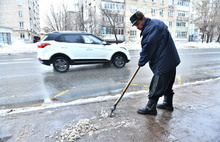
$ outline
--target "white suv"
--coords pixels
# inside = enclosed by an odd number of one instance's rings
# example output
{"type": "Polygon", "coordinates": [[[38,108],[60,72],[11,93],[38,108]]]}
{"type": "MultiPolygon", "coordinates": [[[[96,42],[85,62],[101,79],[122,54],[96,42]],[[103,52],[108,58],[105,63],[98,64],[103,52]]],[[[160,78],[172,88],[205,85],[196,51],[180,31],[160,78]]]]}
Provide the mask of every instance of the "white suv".
{"type": "Polygon", "coordinates": [[[41,63],[47,65],[53,64],[54,69],[59,72],[64,72],[68,71],[70,65],[89,64],[104,63],[108,63],[112,62],[115,67],[120,68],[124,67],[126,63],[130,62],[130,56],[129,52],[125,47],[121,47],[117,45],[112,45],[99,38],[92,34],[83,32],[56,32],[52,33],[45,34],[41,41],[37,44],[38,48],[38,58],[41,63]]]}

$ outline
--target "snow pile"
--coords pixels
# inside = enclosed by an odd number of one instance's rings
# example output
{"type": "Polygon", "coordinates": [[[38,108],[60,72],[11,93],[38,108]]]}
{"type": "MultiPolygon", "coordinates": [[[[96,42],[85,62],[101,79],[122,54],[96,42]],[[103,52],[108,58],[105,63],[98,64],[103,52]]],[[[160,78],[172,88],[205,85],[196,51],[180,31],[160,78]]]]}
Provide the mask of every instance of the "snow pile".
{"type": "Polygon", "coordinates": [[[194,42],[188,42],[186,43],[175,43],[177,48],[181,48],[179,49],[184,48],[196,48],[194,49],[201,48],[220,48],[220,43],[208,43],[194,42]]]}
{"type": "Polygon", "coordinates": [[[74,142],[75,140],[80,139],[80,138],[88,133],[92,134],[94,130],[95,131],[98,130],[98,127],[97,127],[92,124],[91,123],[89,119],[80,119],[78,123],[74,124],[69,128],[64,128],[61,133],[62,140],[67,140],[69,142],[74,142]]]}
{"type": "MultiPolygon", "coordinates": [[[[175,42],[176,47],[179,49],[187,49],[196,48],[194,49],[201,48],[220,48],[220,43],[207,43],[203,42],[205,43],[197,42],[189,42],[183,43],[179,42],[175,42]]],[[[117,45],[119,45],[125,47],[129,50],[141,50],[141,43],[140,41],[136,42],[126,41],[124,42],[117,45]]]]}
{"type": "Polygon", "coordinates": [[[141,42],[137,42],[125,41],[125,42],[118,44],[121,46],[125,47],[129,50],[141,50],[141,42]]]}
{"type": "MultiPolygon", "coordinates": [[[[108,118],[109,115],[106,109],[102,108],[100,113],[100,117],[103,118],[108,118]]],[[[110,112],[110,109],[109,110],[110,112]]]]}
{"type": "Polygon", "coordinates": [[[33,53],[37,52],[37,45],[36,43],[34,44],[17,43],[16,43],[12,45],[5,45],[1,47],[0,48],[0,53],[33,53]]]}

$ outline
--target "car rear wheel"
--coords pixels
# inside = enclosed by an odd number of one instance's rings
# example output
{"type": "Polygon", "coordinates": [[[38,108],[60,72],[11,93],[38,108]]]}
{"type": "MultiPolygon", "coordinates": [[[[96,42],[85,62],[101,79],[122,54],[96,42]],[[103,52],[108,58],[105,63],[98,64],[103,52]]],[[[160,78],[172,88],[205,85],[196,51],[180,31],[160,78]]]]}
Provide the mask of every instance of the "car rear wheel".
{"type": "Polygon", "coordinates": [[[124,55],[120,54],[115,54],[117,55],[113,56],[112,61],[113,65],[118,68],[121,68],[125,66],[126,62],[126,57],[124,55]]]}
{"type": "Polygon", "coordinates": [[[68,59],[64,58],[66,57],[58,56],[60,57],[56,57],[53,61],[53,66],[56,71],[61,72],[67,72],[69,69],[69,63],[68,59]]]}

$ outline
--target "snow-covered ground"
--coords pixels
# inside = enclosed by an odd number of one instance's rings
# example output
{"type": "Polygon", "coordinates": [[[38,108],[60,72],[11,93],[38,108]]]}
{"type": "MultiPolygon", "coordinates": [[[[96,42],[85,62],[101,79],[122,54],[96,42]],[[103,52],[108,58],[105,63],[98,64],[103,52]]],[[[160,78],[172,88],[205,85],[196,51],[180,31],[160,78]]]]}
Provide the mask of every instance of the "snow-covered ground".
{"type": "MultiPolygon", "coordinates": [[[[196,48],[194,49],[199,48],[220,48],[220,43],[208,43],[194,42],[180,43],[176,42],[175,44],[177,48],[177,49],[192,48],[196,48]]],[[[132,50],[140,50],[141,48],[141,43],[139,42],[130,42],[129,41],[121,43],[121,45],[126,47],[127,49],[132,50]]]]}
{"type": "Polygon", "coordinates": [[[188,42],[186,43],[175,43],[177,48],[179,49],[184,48],[220,48],[220,43],[209,43],[195,42],[188,42]]]}
{"type": "MultiPolygon", "coordinates": [[[[19,43],[15,43],[17,44],[10,45],[6,45],[0,46],[0,53],[33,53],[37,51],[37,43],[31,44],[19,43]]],[[[175,43],[177,48],[179,49],[190,48],[220,48],[220,43],[209,43],[193,42],[189,42],[187,43],[175,43]]],[[[118,44],[120,45],[127,48],[129,50],[141,50],[141,46],[140,41],[138,42],[133,42],[128,41],[118,44]]]]}
{"type": "Polygon", "coordinates": [[[18,44],[8,45],[6,45],[0,46],[0,53],[33,53],[37,51],[37,45],[36,43],[34,44],[16,43],[18,44]]]}

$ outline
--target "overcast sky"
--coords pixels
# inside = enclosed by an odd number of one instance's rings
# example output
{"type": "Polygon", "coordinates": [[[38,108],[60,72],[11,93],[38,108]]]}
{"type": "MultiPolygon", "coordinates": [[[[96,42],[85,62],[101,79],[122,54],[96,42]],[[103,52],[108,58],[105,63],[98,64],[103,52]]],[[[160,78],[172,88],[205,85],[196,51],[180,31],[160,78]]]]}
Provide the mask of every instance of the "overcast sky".
{"type": "MultiPolygon", "coordinates": [[[[57,1],[51,0],[38,0],[39,4],[39,8],[40,20],[40,25],[42,29],[45,25],[45,23],[43,19],[45,19],[45,14],[49,12],[51,4],[54,5],[55,9],[57,6],[58,8],[60,4],[61,6],[64,1],[65,4],[69,4],[71,1],[75,1],[73,0],[55,0],[57,1]]],[[[70,7],[70,5],[67,6],[70,7]]]]}
{"type": "Polygon", "coordinates": [[[45,12],[46,14],[47,12],[50,7],[52,3],[56,3],[52,0],[38,0],[39,4],[39,8],[40,20],[40,24],[41,28],[43,28],[45,24],[44,23],[43,17],[45,16],[45,12]]]}

